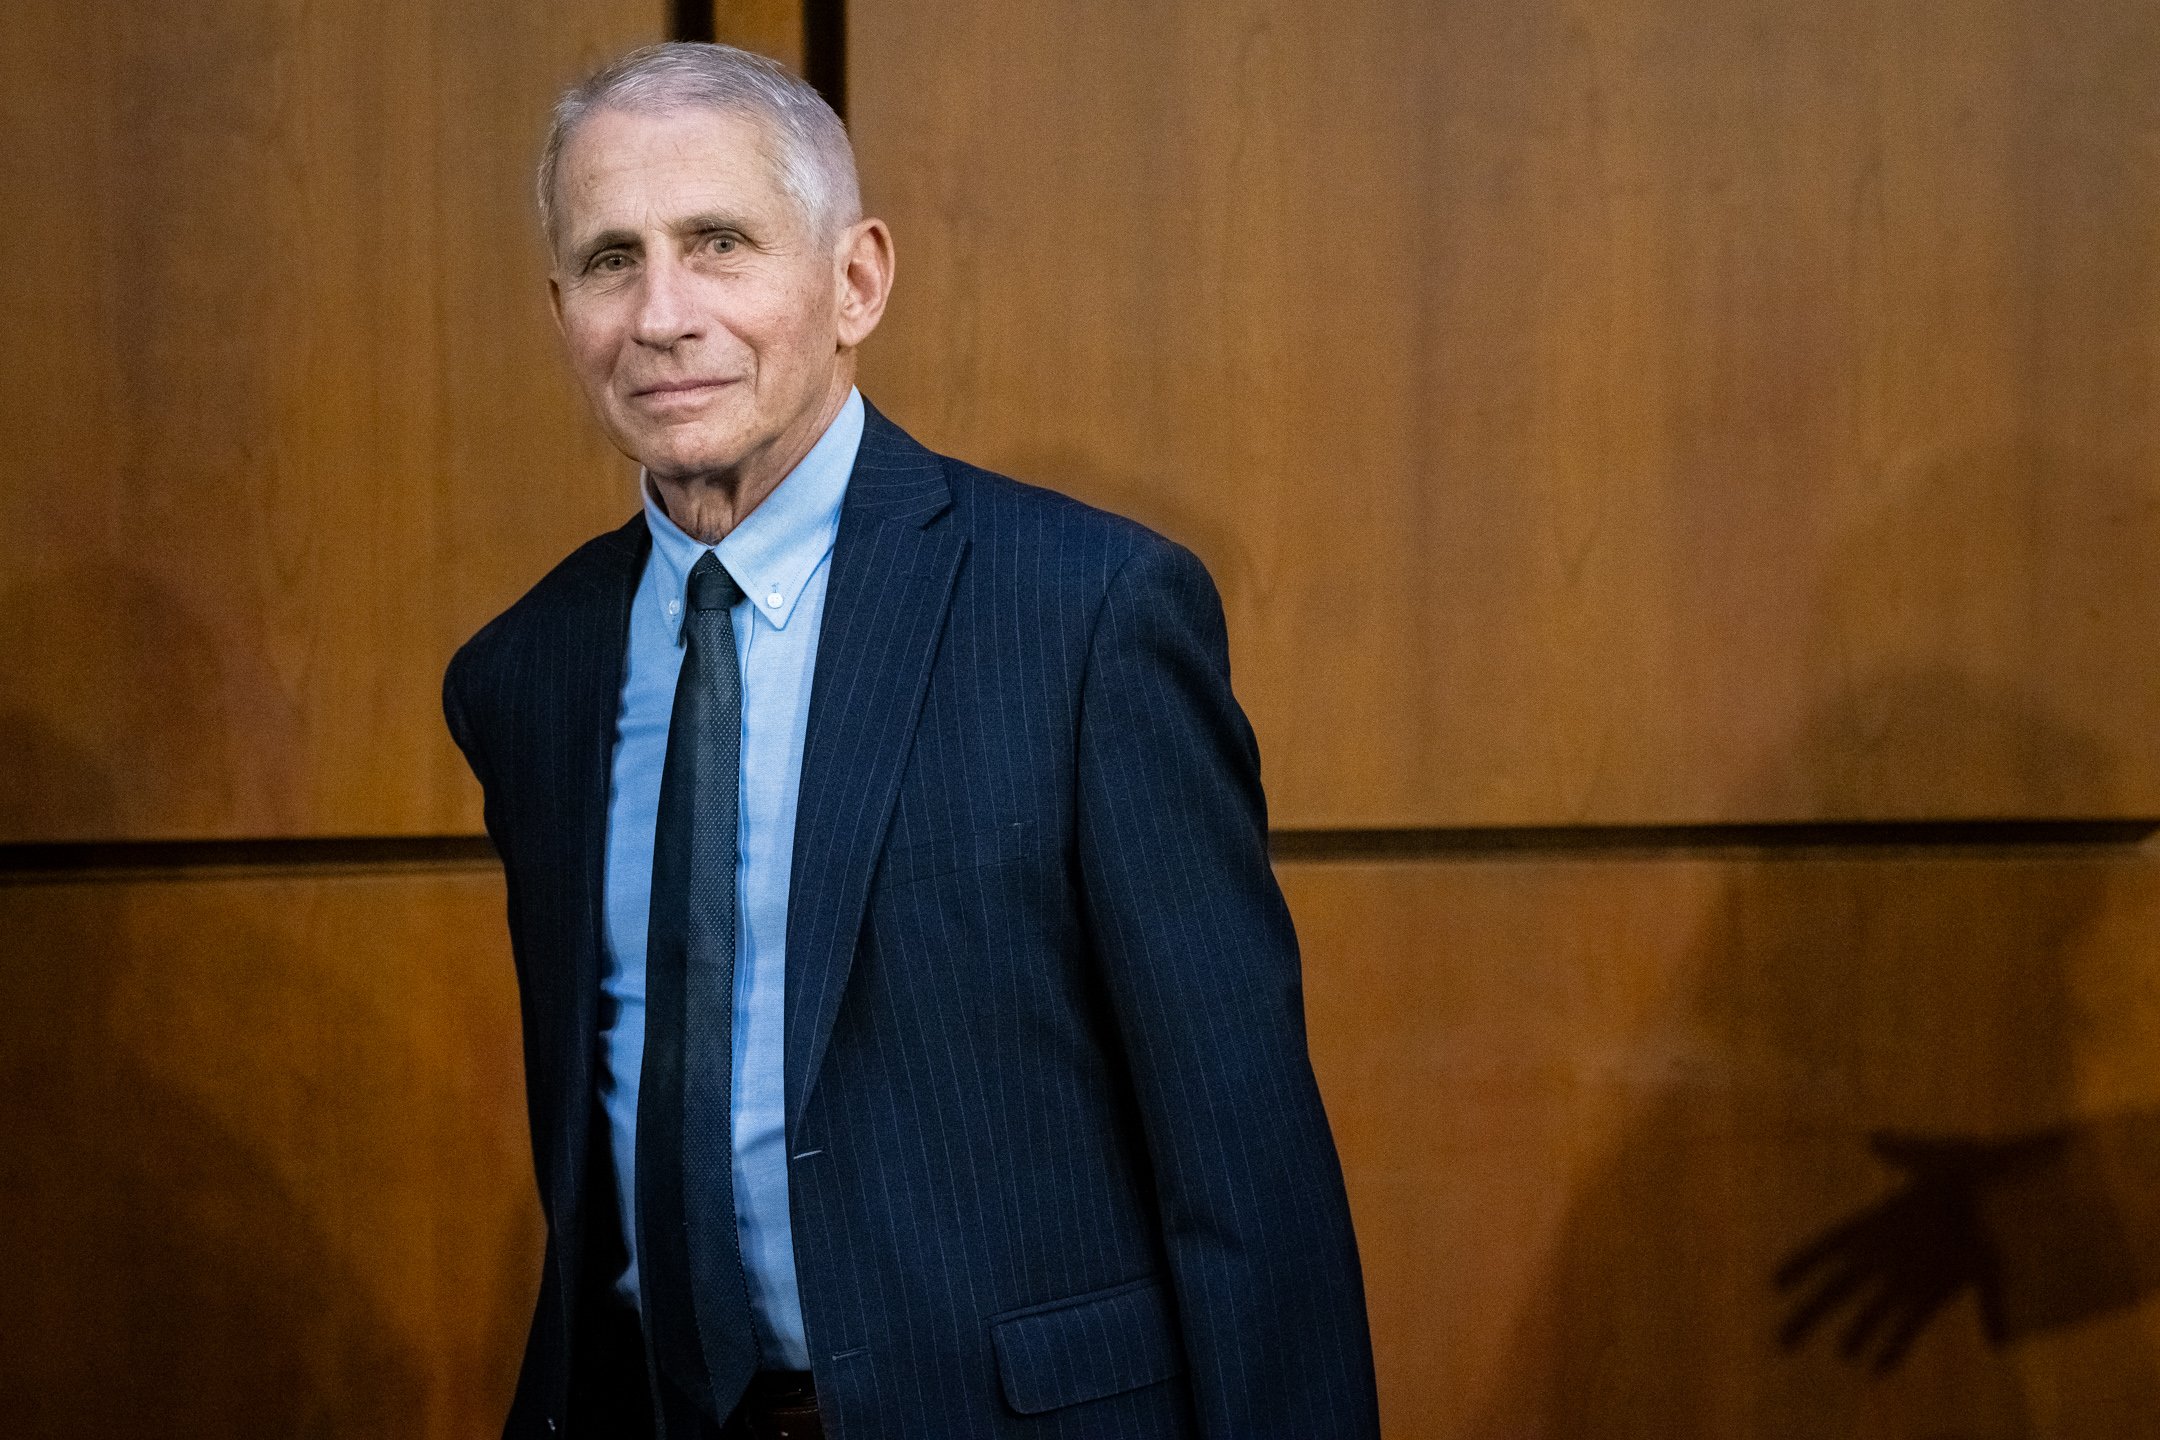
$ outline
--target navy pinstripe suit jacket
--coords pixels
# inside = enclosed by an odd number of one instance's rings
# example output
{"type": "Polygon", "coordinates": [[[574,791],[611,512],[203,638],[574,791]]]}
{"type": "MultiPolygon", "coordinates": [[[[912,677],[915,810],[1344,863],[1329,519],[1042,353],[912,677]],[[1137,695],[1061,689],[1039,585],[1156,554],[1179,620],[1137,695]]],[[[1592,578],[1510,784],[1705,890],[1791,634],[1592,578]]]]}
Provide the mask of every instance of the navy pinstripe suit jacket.
{"type": "MultiPolygon", "coordinates": [[[[1373,1437],[1378,1423],[1361,1279],[1339,1168],[1305,1048],[1296,940],[1268,861],[1256,746],[1230,691],[1221,605],[1195,557],[1140,526],[930,453],[872,410],[844,505],[832,563],[803,764],[787,941],[786,1084],[792,1218],[805,1321],[827,1427],[844,1440],[992,1437],[1373,1437]]],[[[550,1245],[508,1436],[563,1435],[582,1234],[609,1197],[589,1182],[602,940],[603,852],[609,766],[631,600],[650,540],[641,517],[577,551],[458,652],[445,681],[448,722],[485,791],[487,827],[502,856],[520,988],[532,1138],[550,1245]]]]}

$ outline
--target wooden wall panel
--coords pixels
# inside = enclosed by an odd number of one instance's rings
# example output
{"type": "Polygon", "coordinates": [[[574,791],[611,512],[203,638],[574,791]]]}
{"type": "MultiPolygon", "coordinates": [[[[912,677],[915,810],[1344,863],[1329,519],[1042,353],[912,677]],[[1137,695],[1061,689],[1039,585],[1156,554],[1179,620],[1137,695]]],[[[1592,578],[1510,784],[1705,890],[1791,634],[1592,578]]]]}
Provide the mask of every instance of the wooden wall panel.
{"type": "Polygon", "coordinates": [[[18,262],[0,270],[0,646],[0,840],[477,831],[478,802],[438,718],[439,673],[454,645],[576,543],[631,512],[635,490],[555,358],[530,173],[553,96],[589,66],[662,32],[662,0],[504,4],[494,0],[252,0],[91,6],[18,0],[0,19],[0,208],[10,217],[18,262]]]}
{"type": "Polygon", "coordinates": [[[2139,0],[1589,0],[1372,0],[1322,7],[1267,0],[1009,6],[982,0],[912,0],[850,7],[851,119],[871,206],[895,225],[900,265],[893,309],[866,353],[865,391],[930,443],[1140,517],[1197,547],[1225,590],[1239,684],[1262,737],[1279,824],[1349,826],[2160,812],[2160,323],[2160,9],[2139,0]],[[1941,672],[2042,696],[2118,770],[2113,783],[1928,747],[1905,693],[1941,672]],[[1833,774],[1787,763],[1805,738],[1834,744],[1833,774]]]}
{"type": "Polygon", "coordinates": [[[466,1437],[494,1433],[507,1407],[538,1277],[541,1235],[525,1124],[514,985],[502,928],[500,875],[485,869],[320,876],[235,873],[0,885],[0,1134],[0,1229],[11,1249],[8,1283],[0,1286],[0,1405],[11,1433],[44,1437],[466,1437]]]}
{"type": "MultiPolygon", "coordinates": [[[[1819,1342],[1789,1354],[1771,1338],[1790,1304],[1770,1284],[1782,1256],[1895,1188],[1867,1145],[1879,1130],[1987,1137],[2071,1123],[2096,1130],[2160,1112],[2159,858],[2127,851],[2048,856],[1495,859],[1281,867],[1305,943],[1310,1030],[1360,1225],[1390,1435],[1410,1437],[2129,1436],[2160,1401],[2160,1319],[2149,1305],[2103,1302],[1992,1350],[1967,1299],[1941,1315],[1899,1372],[1873,1380],[1819,1342]]],[[[0,1020],[1,1223],[28,1259],[0,1300],[0,1327],[21,1338],[0,1372],[0,1404],[44,1435],[473,1434],[491,1426],[509,1392],[538,1253],[498,879],[480,869],[459,873],[163,877],[0,887],[10,950],[0,1020]]],[[[2096,1233],[2157,1223],[2152,1199],[2102,1189],[2082,1222],[2096,1233]]]]}
{"type": "Polygon", "coordinates": [[[804,70],[804,0],[714,0],[715,39],[780,60],[799,74],[804,70]]]}
{"type": "MultiPolygon", "coordinates": [[[[2048,854],[1815,853],[1537,857],[1279,866],[1303,938],[1311,1046],[1346,1168],[1365,1264],[1388,1435],[1410,1440],[1720,1440],[1744,1436],[2095,1440],[2148,1434],[2160,1404],[2160,1308],[2141,1298],[2160,1286],[2160,964],[2160,852],[2136,849],[2048,854]],[[1870,1153],[1870,1137],[1887,1131],[1976,1141],[2063,1126],[2104,1160],[2090,1176],[2050,1159],[1989,1200],[2011,1271],[2010,1345],[1989,1346],[1969,1292],[1937,1317],[1900,1367],[1880,1378],[1836,1355],[1839,1322],[1795,1352],[1775,1339],[1794,1302],[1772,1284],[1783,1258],[1898,1189],[1899,1174],[1870,1153]]],[[[1897,1234],[1922,1258],[1956,1229],[1939,1208],[1897,1234]]]]}

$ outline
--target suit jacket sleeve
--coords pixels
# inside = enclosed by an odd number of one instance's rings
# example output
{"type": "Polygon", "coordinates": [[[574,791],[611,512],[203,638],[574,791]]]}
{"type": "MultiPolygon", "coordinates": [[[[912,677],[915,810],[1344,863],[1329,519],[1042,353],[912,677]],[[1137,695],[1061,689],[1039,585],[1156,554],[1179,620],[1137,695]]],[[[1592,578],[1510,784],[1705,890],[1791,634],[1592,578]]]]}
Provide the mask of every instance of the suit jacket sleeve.
{"type": "Polygon", "coordinates": [[[468,715],[464,695],[464,677],[465,655],[461,652],[446,670],[443,681],[442,702],[446,725],[474,775],[485,786],[486,781],[477,740],[468,715]]]}
{"type": "Polygon", "coordinates": [[[1151,536],[1112,579],[1093,633],[1081,697],[1077,849],[1088,919],[1126,1051],[1153,1167],[1179,1322],[1203,1434],[1223,1440],[1377,1436],[1377,1409],[1360,1270],[1336,1154],[1307,1055],[1296,939],[1268,858],[1256,743],[1229,687],[1226,637],[1218,595],[1198,559],[1151,536]]]}
{"type": "Polygon", "coordinates": [[[500,832],[500,794],[478,730],[474,723],[468,694],[476,665],[469,646],[455,656],[445,673],[442,700],[447,727],[482,790],[484,827],[500,852],[503,838],[500,832]]]}

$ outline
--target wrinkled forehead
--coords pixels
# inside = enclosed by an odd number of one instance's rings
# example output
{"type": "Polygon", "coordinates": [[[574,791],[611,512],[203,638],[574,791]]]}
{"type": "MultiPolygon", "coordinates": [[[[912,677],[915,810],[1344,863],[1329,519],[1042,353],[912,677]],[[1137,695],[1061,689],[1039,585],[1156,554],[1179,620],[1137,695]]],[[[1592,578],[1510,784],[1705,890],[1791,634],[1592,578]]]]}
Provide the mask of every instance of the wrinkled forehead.
{"type": "Polygon", "coordinates": [[[664,227],[691,214],[732,213],[773,225],[801,219],[801,208],[783,185],[776,138],[769,123],[754,114],[699,106],[650,111],[609,106],[594,109],[580,121],[565,143],[553,183],[561,222],[558,241],[571,244],[579,234],[601,229],[664,227]]]}

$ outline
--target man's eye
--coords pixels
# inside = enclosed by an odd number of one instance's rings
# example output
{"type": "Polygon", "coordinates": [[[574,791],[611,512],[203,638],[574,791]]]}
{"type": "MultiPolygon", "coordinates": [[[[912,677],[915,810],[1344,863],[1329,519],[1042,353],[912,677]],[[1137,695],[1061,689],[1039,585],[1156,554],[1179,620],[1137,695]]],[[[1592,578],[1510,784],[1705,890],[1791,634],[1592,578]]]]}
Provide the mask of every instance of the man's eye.
{"type": "Polygon", "coordinates": [[[620,251],[610,251],[597,256],[590,262],[589,269],[597,273],[610,273],[622,271],[629,265],[629,257],[620,251]]]}
{"type": "Polygon", "coordinates": [[[706,246],[715,253],[726,254],[736,250],[739,243],[738,237],[725,233],[717,233],[707,237],[706,246]]]}

